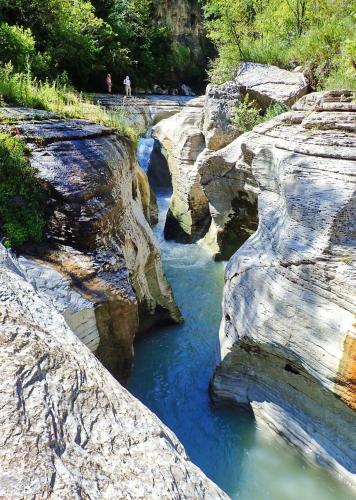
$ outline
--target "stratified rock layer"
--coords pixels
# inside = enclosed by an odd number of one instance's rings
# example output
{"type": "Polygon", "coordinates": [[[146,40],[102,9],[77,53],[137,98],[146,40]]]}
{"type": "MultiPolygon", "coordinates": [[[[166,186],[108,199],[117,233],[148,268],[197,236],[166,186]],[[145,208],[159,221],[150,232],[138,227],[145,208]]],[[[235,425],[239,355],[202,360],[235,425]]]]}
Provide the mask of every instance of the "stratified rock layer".
{"type": "Polygon", "coordinates": [[[121,386],[70,330],[63,317],[50,304],[43,302],[33,287],[27,282],[23,271],[16,261],[0,246],[0,358],[2,370],[0,385],[1,398],[0,421],[0,498],[103,499],[223,499],[228,497],[205,477],[203,473],[189,461],[182,446],[174,435],[156,417],[121,386]]]}
{"type": "Polygon", "coordinates": [[[211,249],[216,259],[227,259],[257,229],[257,210],[256,185],[252,178],[250,165],[252,158],[242,154],[243,144],[234,142],[241,134],[234,118],[235,109],[247,93],[263,112],[271,103],[289,105],[308,91],[308,83],[301,73],[287,71],[273,66],[250,63],[244,63],[239,68],[237,78],[222,85],[208,85],[205,97],[190,101],[181,112],[159,123],[154,128],[154,135],[165,149],[173,180],[173,195],[166,225],[166,237],[183,242],[193,242],[205,237],[202,243],[211,249]],[[196,110],[198,104],[204,103],[204,110],[196,110]]]}
{"type": "MultiPolygon", "coordinates": [[[[28,110],[21,121],[21,110],[7,109],[18,120],[17,129],[27,142],[31,151],[30,161],[48,194],[47,221],[48,243],[25,249],[27,256],[39,264],[52,267],[64,277],[69,287],[93,304],[100,342],[97,354],[105,365],[123,382],[129,374],[133,356],[133,341],[136,333],[156,324],[172,321],[180,321],[181,317],[163,273],[158,246],[147,220],[156,217],[146,176],[137,166],[133,149],[129,141],[117,135],[110,129],[79,120],[60,120],[46,115],[39,121],[34,111],[34,119],[29,121],[28,110]]],[[[62,285],[50,284],[45,274],[31,273],[31,281],[39,288],[50,287],[59,305],[62,301],[62,285]]],[[[68,319],[75,312],[82,340],[84,318],[79,321],[80,314],[93,315],[86,306],[73,308],[67,299],[67,305],[59,307],[68,319]]],[[[89,334],[87,346],[95,347],[96,340],[89,334]]],[[[69,322],[76,332],[75,323],[69,322]]],[[[95,334],[91,323],[90,330],[95,334]]]]}
{"type": "Polygon", "coordinates": [[[204,235],[210,223],[210,217],[207,200],[200,183],[200,175],[196,166],[196,160],[205,147],[205,142],[202,127],[204,98],[193,99],[180,113],[158,123],[153,130],[154,137],[159,141],[165,150],[172,179],[173,193],[165,228],[165,238],[174,239],[181,242],[188,243],[196,241],[204,235]]]}
{"type": "Polygon", "coordinates": [[[244,136],[242,150],[245,158],[252,155],[251,171],[260,191],[258,199],[259,226],[257,231],[232,258],[227,267],[223,303],[223,319],[220,333],[222,362],[216,371],[212,386],[215,401],[230,401],[251,405],[258,419],[305,453],[306,457],[340,475],[348,482],[356,484],[356,438],[355,342],[356,274],[355,269],[356,217],[356,155],[355,128],[356,106],[351,92],[326,92],[306,96],[295,105],[296,109],[260,126],[244,136]]]}

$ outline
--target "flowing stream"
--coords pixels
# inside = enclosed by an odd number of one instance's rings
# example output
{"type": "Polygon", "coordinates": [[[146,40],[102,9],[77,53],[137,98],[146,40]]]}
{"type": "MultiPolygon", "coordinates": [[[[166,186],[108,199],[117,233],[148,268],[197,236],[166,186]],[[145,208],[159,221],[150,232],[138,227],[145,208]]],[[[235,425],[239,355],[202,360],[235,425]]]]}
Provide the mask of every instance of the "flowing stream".
{"type": "MultiPolygon", "coordinates": [[[[210,378],[219,359],[218,334],[221,312],[221,300],[224,276],[224,263],[216,263],[204,249],[197,245],[185,245],[165,241],[163,237],[164,222],[169,203],[170,193],[162,191],[157,193],[159,209],[159,222],[154,231],[160,245],[165,271],[185,320],[184,325],[163,327],[137,340],[135,344],[135,366],[129,382],[129,390],[158,416],[178,437],[185,447],[190,459],[197,465],[216,483],[234,499],[256,500],[351,500],[356,497],[346,487],[323,471],[306,464],[297,452],[275,438],[269,432],[258,429],[251,413],[244,409],[230,408],[216,408],[209,402],[208,387],[210,378]]],[[[141,142],[141,150],[145,149],[141,142]]]]}

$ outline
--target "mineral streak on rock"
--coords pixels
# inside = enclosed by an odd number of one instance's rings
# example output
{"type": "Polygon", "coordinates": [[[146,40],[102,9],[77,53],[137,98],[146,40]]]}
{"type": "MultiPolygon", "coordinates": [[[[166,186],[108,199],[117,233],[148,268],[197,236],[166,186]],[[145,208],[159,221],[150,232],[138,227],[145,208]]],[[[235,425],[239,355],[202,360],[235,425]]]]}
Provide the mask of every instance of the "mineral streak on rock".
{"type": "Polygon", "coordinates": [[[11,255],[0,245],[0,359],[2,370],[0,385],[1,400],[0,417],[0,498],[107,499],[169,499],[173,498],[192,499],[227,499],[226,495],[189,461],[184,449],[174,434],[163,425],[157,418],[118,383],[69,328],[63,317],[50,303],[43,300],[26,278],[26,272],[11,255]]]}
{"type": "Polygon", "coordinates": [[[302,451],[309,460],[325,467],[356,486],[355,342],[356,280],[355,266],[356,218],[356,145],[353,124],[356,109],[353,92],[340,91],[311,94],[298,101],[293,110],[257,127],[234,142],[240,145],[244,164],[249,165],[258,190],[259,228],[228,262],[223,300],[223,317],[220,333],[222,361],[216,371],[212,385],[212,393],[215,401],[229,401],[251,405],[257,419],[302,451]],[[323,124],[313,128],[312,123],[323,124]]]}

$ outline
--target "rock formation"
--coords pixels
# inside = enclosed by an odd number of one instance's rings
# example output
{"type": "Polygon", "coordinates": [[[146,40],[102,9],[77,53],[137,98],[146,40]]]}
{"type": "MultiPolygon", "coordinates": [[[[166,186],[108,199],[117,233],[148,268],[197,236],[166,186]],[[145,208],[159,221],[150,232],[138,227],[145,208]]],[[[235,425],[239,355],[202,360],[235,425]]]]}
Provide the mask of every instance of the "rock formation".
{"type": "Polygon", "coordinates": [[[204,237],[202,243],[211,249],[216,259],[228,259],[236,250],[257,228],[257,209],[256,184],[251,176],[248,155],[242,158],[241,149],[247,146],[234,141],[241,134],[233,120],[234,107],[247,92],[264,111],[273,101],[288,105],[308,91],[308,84],[302,73],[290,72],[273,66],[245,63],[239,66],[237,79],[221,85],[209,85],[204,98],[190,101],[180,113],[158,123],[154,128],[153,134],[161,143],[166,153],[173,183],[173,195],[165,231],[166,237],[182,242],[194,242],[204,237]],[[204,109],[196,109],[204,102],[204,109]]]}
{"type": "Polygon", "coordinates": [[[94,500],[119,498],[166,499],[176,498],[189,499],[227,499],[226,495],[206,477],[188,458],[177,438],[155,416],[120,385],[72,332],[63,318],[51,304],[44,302],[26,278],[26,274],[19,264],[0,245],[0,357],[2,372],[0,387],[2,402],[0,412],[0,498],[50,498],[73,499],[90,498],[94,500]]]}
{"type": "Polygon", "coordinates": [[[170,27],[178,49],[181,47],[185,48],[184,52],[186,60],[184,60],[184,68],[181,72],[177,71],[171,78],[175,81],[199,87],[206,77],[205,71],[207,66],[208,58],[214,53],[211,44],[207,39],[203,19],[202,7],[199,0],[181,0],[173,2],[170,0],[154,0],[155,12],[154,17],[157,23],[170,27]]]}
{"type": "Polygon", "coordinates": [[[153,129],[153,135],[158,140],[165,150],[172,179],[173,193],[165,228],[165,238],[174,239],[181,242],[195,242],[203,236],[210,222],[210,217],[207,200],[200,183],[200,176],[195,164],[198,157],[205,147],[205,141],[202,129],[204,98],[198,98],[193,100],[179,113],[165,120],[160,121],[153,129]]]}
{"type": "MultiPolygon", "coordinates": [[[[19,120],[16,127],[31,149],[31,163],[48,194],[47,221],[48,243],[26,248],[26,256],[40,265],[50,266],[66,280],[66,285],[61,284],[58,289],[48,280],[49,272],[30,272],[29,277],[37,288],[50,287],[53,299],[63,303],[60,307],[67,318],[75,316],[69,323],[76,333],[75,323],[79,321],[80,336],[83,340],[83,321],[90,316],[90,333],[87,345],[96,346],[98,332],[100,339],[97,354],[106,367],[121,380],[125,381],[132,363],[132,345],[135,334],[155,324],[170,321],[180,321],[181,317],[174,301],[171,290],[164,276],[157,244],[144,213],[148,218],[155,217],[150,191],[145,174],[136,165],[134,151],[128,140],[118,136],[110,129],[77,120],[62,120],[51,117],[29,121],[27,114],[24,121],[19,120]],[[63,285],[72,288],[86,300],[72,300],[70,295],[63,299],[63,285]],[[93,323],[93,309],[95,313],[96,329],[93,323]]],[[[18,118],[21,110],[7,110],[18,118]]],[[[60,283],[57,276],[55,282],[60,283]]]]}
{"type": "Polygon", "coordinates": [[[355,283],[356,206],[355,202],[356,154],[355,150],[356,110],[354,94],[345,91],[317,93],[306,96],[296,103],[294,110],[257,127],[239,139],[244,165],[251,165],[251,173],[259,189],[258,202],[259,226],[257,231],[230,260],[227,268],[223,302],[223,318],[220,335],[222,359],[213,379],[212,392],[215,401],[230,401],[251,406],[257,419],[302,451],[308,459],[342,476],[346,482],[356,484],[356,436],[354,431],[356,419],[355,354],[355,283]]]}
{"type": "Polygon", "coordinates": [[[307,80],[302,73],[289,71],[270,65],[246,62],[240,65],[237,72],[237,76],[235,81],[243,96],[248,94],[251,99],[255,100],[263,109],[267,108],[270,104],[278,102],[290,106],[296,102],[299,98],[308,93],[309,87],[307,80]]]}

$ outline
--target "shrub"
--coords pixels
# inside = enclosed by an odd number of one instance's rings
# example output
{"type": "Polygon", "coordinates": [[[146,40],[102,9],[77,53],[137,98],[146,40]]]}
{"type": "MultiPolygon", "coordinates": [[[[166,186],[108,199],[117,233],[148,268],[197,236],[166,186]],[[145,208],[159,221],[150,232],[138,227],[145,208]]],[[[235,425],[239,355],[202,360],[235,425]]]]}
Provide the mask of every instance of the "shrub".
{"type": "Polygon", "coordinates": [[[30,166],[25,145],[20,139],[9,134],[1,132],[0,135],[0,228],[2,235],[5,239],[6,246],[12,246],[17,248],[30,241],[40,241],[43,237],[43,233],[45,225],[44,214],[44,205],[45,197],[44,192],[36,179],[34,170],[30,166]]]}
{"type": "Polygon", "coordinates": [[[11,26],[6,23],[0,23],[0,60],[5,63],[11,62],[17,70],[24,70],[28,60],[34,59],[36,53],[35,48],[35,41],[30,30],[17,26],[11,26]]]}
{"type": "Polygon", "coordinates": [[[241,102],[237,103],[234,108],[232,118],[233,121],[241,133],[243,133],[251,130],[262,121],[262,117],[258,108],[255,101],[251,101],[248,95],[246,95],[241,102]]]}
{"type": "Polygon", "coordinates": [[[259,124],[267,121],[289,110],[288,106],[281,103],[275,103],[270,105],[264,113],[262,113],[256,102],[250,99],[248,95],[246,95],[241,102],[235,104],[232,120],[238,128],[241,133],[249,131],[259,124]]]}

